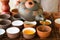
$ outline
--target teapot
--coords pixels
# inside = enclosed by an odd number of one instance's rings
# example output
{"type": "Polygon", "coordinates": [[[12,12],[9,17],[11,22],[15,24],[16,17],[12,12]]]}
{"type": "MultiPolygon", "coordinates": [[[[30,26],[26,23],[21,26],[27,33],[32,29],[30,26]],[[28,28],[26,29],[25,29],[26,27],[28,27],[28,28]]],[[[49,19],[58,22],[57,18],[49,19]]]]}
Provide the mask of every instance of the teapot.
{"type": "MultiPolygon", "coordinates": [[[[36,0],[22,0],[19,5],[18,7],[19,13],[19,14],[23,20],[29,21],[33,21],[38,20],[36,21],[40,20],[38,21],[43,20],[44,20],[43,11],[42,7],[38,1],[36,0]]],[[[41,0],[39,0],[39,1],[40,1],[41,0]]]]}

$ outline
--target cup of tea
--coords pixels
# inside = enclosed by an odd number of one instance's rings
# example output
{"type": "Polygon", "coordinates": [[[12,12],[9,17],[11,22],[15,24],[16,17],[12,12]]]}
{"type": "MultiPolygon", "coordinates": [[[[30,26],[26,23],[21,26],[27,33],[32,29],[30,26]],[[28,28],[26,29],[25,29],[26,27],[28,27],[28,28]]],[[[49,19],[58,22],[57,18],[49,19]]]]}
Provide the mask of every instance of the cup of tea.
{"type": "Polygon", "coordinates": [[[52,22],[49,20],[48,19],[40,21],[40,24],[46,25],[50,25],[52,22]]]}
{"type": "Polygon", "coordinates": [[[6,32],[8,37],[12,39],[19,37],[20,29],[16,27],[11,27],[7,29],[6,32]]]}
{"type": "Polygon", "coordinates": [[[5,30],[4,29],[0,29],[0,38],[2,38],[4,36],[5,32],[5,30]]]}
{"type": "Polygon", "coordinates": [[[30,27],[34,28],[36,26],[37,22],[35,21],[26,21],[25,20],[24,25],[25,28],[30,27]]]}
{"type": "Polygon", "coordinates": [[[35,36],[36,30],[33,28],[24,28],[22,32],[23,32],[23,37],[26,39],[31,39],[35,36]]]}
{"type": "Polygon", "coordinates": [[[12,26],[18,27],[18,28],[22,29],[23,27],[23,21],[20,20],[16,20],[12,22],[12,26]]]}

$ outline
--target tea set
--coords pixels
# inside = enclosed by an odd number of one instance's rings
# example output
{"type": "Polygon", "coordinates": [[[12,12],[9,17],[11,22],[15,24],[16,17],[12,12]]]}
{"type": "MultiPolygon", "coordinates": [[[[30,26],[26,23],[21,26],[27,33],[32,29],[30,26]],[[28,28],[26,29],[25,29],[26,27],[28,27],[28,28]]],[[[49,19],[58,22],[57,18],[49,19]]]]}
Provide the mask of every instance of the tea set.
{"type": "MultiPolygon", "coordinates": [[[[37,35],[42,39],[49,37],[50,34],[51,34],[52,28],[50,26],[52,24],[52,21],[49,19],[48,18],[50,18],[51,14],[49,12],[43,12],[43,10],[39,2],[40,0],[20,0],[20,1],[18,1],[19,3],[18,3],[18,7],[16,9],[12,9],[11,14],[10,11],[9,11],[10,7],[8,7],[9,5],[7,5],[9,3],[9,0],[1,0],[1,3],[2,3],[3,7],[2,8],[3,10],[2,11],[0,15],[0,38],[3,38],[4,35],[7,34],[7,37],[9,37],[10,39],[13,39],[18,37],[20,37],[20,34],[22,32],[23,36],[25,39],[31,39],[34,38],[34,36],[36,36],[36,33],[37,33],[37,35]],[[39,26],[37,26],[39,24],[39,26]],[[6,9],[3,9],[6,8],[6,9]],[[45,13],[45,14],[42,14],[45,13]],[[6,2],[7,2],[7,3],[6,2]],[[7,5],[7,6],[6,6],[7,5]],[[47,14],[47,15],[46,15],[47,14]]],[[[60,18],[58,17],[56,19],[54,19],[54,24],[55,24],[55,26],[59,29],[60,27],[59,26],[60,26],[60,22],[59,22],[60,21],[60,18]]],[[[54,16],[53,16],[54,17],[54,16]]]]}

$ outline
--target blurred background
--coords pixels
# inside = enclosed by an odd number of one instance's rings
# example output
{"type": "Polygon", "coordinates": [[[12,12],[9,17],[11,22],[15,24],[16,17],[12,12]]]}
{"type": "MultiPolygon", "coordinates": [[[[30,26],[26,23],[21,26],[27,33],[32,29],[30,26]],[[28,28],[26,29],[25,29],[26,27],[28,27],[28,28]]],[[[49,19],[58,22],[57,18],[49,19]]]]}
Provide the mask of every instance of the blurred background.
{"type": "MultiPolygon", "coordinates": [[[[41,4],[43,8],[44,11],[51,12],[57,12],[58,10],[58,0],[41,0],[41,4]]],[[[15,6],[17,0],[10,0],[9,4],[10,6],[10,10],[12,10],[15,6]]],[[[2,7],[0,2],[0,13],[1,11],[1,7],[2,7]]]]}

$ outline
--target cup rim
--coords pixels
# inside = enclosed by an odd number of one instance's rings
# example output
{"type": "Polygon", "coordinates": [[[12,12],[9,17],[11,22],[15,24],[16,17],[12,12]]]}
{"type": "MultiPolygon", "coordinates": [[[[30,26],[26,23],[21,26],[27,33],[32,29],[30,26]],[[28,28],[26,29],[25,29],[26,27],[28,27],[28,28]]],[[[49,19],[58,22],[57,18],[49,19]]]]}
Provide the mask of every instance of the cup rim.
{"type": "Polygon", "coordinates": [[[60,21],[60,18],[57,18],[57,20],[56,18],[54,22],[58,24],[60,24],[60,23],[57,22],[60,21]]]}
{"type": "MultiPolygon", "coordinates": [[[[46,19],[46,21],[48,21],[51,25],[52,22],[50,20],[46,19]]],[[[41,21],[40,22],[41,24],[41,21]]]]}
{"type": "Polygon", "coordinates": [[[30,21],[32,22],[28,21],[24,21],[24,24],[31,24],[36,25],[38,23],[35,21],[30,21]]]}
{"type": "Polygon", "coordinates": [[[4,31],[1,33],[0,34],[1,35],[2,35],[6,32],[5,31],[4,29],[0,29],[0,31],[4,31]]]}
{"type": "Polygon", "coordinates": [[[10,15],[8,14],[0,14],[1,15],[5,15],[7,17],[5,18],[10,18],[10,15]]]}
{"type": "MultiPolygon", "coordinates": [[[[31,28],[29,27],[29,28],[25,28],[22,31],[24,35],[24,32],[25,30],[33,30],[35,34],[36,33],[36,30],[34,28],[31,28]]],[[[30,34],[26,34],[26,35],[30,35],[30,34]]],[[[32,35],[32,34],[31,35],[32,35]]]]}
{"type": "Polygon", "coordinates": [[[12,25],[15,26],[19,26],[23,25],[23,21],[19,20],[16,20],[12,22],[12,25]]]}
{"type": "Polygon", "coordinates": [[[9,34],[16,34],[20,32],[20,29],[17,27],[9,27],[11,28],[7,28],[6,32],[9,34]]]}

